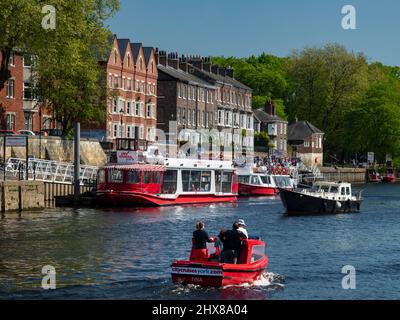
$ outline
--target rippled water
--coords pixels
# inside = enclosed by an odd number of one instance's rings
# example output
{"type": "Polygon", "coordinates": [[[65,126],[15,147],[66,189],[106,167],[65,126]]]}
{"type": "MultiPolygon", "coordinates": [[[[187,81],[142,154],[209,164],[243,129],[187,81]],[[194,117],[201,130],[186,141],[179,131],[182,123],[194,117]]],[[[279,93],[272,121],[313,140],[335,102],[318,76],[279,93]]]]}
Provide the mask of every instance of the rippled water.
{"type": "Polygon", "coordinates": [[[400,292],[400,185],[381,185],[365,185],[365,201],[359,214],[324,216],[290,217],[282,215],[283,209],[279,199],[261,198],[242,199],[236,204],[223,204],[204,206],[189,206],[136,210],[51,209],[38,213],[25,213],[20,217],[10,214],[0,220],[0,299],[10,298],[37,299],[242,299],[399,299],[400,292]],[[210,234],[217,235],[221,227],[230,227],[236,218],[245,218],[249,233],[260,235],[267,243],[269,266],[262,279],[253,284],[219,289],[190,286],[185,287],[173,285],[170,278],[170,265],[173,260],[188,257],[192,233],[196,220],[203,219],[210,234]],[[41,268],[46,265],[53,265],[57,272],[57,289],[50,291],[41,290],[41,268]],[[343,275],[341,271],[344,265],[353,265],[356,269],[356,290],[343,290],[341,284],[343,275]]]}

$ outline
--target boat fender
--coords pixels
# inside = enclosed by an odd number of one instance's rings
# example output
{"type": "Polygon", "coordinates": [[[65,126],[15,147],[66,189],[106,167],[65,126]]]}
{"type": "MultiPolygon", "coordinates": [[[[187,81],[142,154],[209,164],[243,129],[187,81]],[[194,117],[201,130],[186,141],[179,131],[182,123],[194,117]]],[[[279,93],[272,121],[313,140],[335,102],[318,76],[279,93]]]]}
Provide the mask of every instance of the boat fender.
{"type": "Polygon", "coordinates": [[[335,203],[337,209],[340,209],[342,206],[340,202],[338,201],[336,201],[336,205],[335,203]]]}

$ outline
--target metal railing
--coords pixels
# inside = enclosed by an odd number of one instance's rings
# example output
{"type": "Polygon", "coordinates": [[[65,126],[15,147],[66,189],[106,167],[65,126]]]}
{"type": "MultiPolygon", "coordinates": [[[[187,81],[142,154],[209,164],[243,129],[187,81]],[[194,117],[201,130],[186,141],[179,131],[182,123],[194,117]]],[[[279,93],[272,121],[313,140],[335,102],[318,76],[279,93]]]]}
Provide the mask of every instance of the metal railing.
{"type": "MultiPolygon", "coordinates": [[[[5,172],[13,177],[25,180],[34,180],[48,182],[54,182],[62,184],[70,184],[74,182],[74,167],[73,163],[58,162],[54,161],[38,159],[28,159],[28,170],[26,170],[26,160],[18,158],[9,158],[5,165],[5,172]],[[26,174],[28,174],[28,179],[27,179],[26,174]]],[[[80,168],[80,177],[81,185],[89,184],[97,178],[98,167],[81,165],[80,168]]]]}

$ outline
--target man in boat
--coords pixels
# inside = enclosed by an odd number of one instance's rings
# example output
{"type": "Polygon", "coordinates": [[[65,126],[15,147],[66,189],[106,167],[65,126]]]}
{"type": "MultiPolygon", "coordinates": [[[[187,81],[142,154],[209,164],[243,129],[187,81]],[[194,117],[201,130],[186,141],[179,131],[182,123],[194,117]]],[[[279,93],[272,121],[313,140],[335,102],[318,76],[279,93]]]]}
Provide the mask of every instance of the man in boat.
{"type": "Polygon", "coordinates": [[[245,230],[246,226],[246,225],[243,219],[238,219],[240,220],[237,220],[235,224],[237,224],[239,228],[238,227],[238,231],[240,231],[244,235],[247,240],[248,238],[248,233],[246,229],[245,230]]]}
{"type": "Polygon", "coordinates": [[[195,257],[191,257],[191,260],[206,260],[208,256],[207,247],[207,242],[213,242],[213,240],[209,237],[208,233],[204,230],[205,226],[203,221],[198,221],[196,224],[196,229],[193,233],[193,249],[195,249],[196,255],[195,257]]]}
{"type": "Polygon", "coordinates": [[[236,264],[240,259],[240,254],[242,247],[242,238],[247,238],[244,234],[238,230],[240,226],[235,222],[231,230],[226,231],[225,236],[223,240],[223,256],[222,254],[223,259],[222,263],[229,263],[236,264]]]}

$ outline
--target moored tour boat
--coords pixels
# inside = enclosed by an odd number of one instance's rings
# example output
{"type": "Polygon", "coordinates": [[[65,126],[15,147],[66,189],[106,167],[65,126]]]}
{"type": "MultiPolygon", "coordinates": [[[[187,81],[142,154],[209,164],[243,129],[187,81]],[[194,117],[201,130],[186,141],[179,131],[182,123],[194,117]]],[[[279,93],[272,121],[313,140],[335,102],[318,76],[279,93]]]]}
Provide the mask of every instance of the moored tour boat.
{"type": "Polygon", "coordinates": [[[382,181],[382,178],[378,172],[374,169],[369,169],[368,172],[368,181],[372,183],[378,183],[382,181]]]}
{"type": "Polygon", "coordinates": [[[305,189],[297,189],[292,191],[283,189],[280,190],[280,197],[288,215],[317,214],[331,213],[329,214],[359,212],[362,201],[361,192],[356,196],[352,195],[351,184],[341,182],[337,183],[329,182],[319,182],[314,184],[311,188],[305,189]]]}
{"type": "MultiPolygon", "coordinates": [[[[191,254],[189,260],[178,260],[172,263],[171,268],[171,273],[173,284],[191,284],[204,286],[219,287],[230,285],[235,285],[247,283],[251,283],[258,279],[264,272],[268,263],[268,258],[265,252],[265,242],[261,240],[251,239],[245,239],[243,241],[240,259],[237,264],[223,263],[214,260],[219,256],[219,252],[212,253],[208,252],[206,256],[196,253],[197,250],[192,248],[191,254]],[[201,259],[197,257],[202,256],[204,257],[201,259]]],[[[213,248],[208,244],[209,250],[216,250],[213,248]]]]}
{"type": "Polygon", "coordinates": [[[390,169],[387,169],[384,175],[382,180],[385,182],[390,183],[395,183],[397,180],[393,169],[392,168],[388,168],[390,169]]]}
{"type": "Polygon", "coordinates": [[[279,192],[279,188],[288,189],[290,190],[293,189],[293,182],[289,175],[288,176],[288,171],[282,172],[284,174],[266,174],[266,167],[242,167],[244,168],[237,167],[238,176],[239,190],[239,195],[244,196],[276,196],[279,192]]]}
{"type": "Polygon", "coordinates": [[[203,203],[233,202],[237,200],[238,187],[236,173],[231,161],[221,161],[171,158],[165,159],[159,156],[154,156],[154,153],[131,154],[130,158],[135,159],[128,164],[122,163],[112,163],[100,168],[98,174],[97,197],[101,204],[116,206],[158,206],[203,203]]]}

